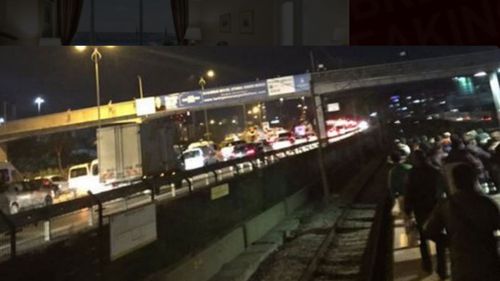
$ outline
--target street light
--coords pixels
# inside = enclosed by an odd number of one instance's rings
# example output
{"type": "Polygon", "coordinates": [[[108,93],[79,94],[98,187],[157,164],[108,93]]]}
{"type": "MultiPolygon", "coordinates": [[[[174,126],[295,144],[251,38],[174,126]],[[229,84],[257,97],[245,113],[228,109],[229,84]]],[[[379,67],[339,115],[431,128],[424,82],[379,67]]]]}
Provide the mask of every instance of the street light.
{"type": "Polygon", "coordinates": [[[45,102],[45,100],[43,98],[39,97],[37,97],[34,101],[35,104],[37,104],[38,112],[39,115],[41,111],[41,104],[45,102]]]}
{"type": "MultiPolygon", "coordinates": [[[[206,83],[207,83],[204,77],[205,76],[211,79],[215,77],[215,71],[210,69],[211,70],[206,71],[205,75],[200,75],[198,83],[202,91],[204,91],[206,83]]],[[[204,109],[204,117],[206,126],[205,127],[205,132],[207,140],[211,139],[210,138],[209,136],[210,134],[209,129],[208,118],[208,114],[207,109],[204,109]]]]}
{"type": "MultiPolygon", "coordinates": [[[[97,47],[93,47],[93,50],[91,54],[91,59],[94,63],[95,72],[96,92],[97,107],[98,123],[98,127],[100,130],[101,126],[101,113],[100,104],[101,106],[100,97],[100,85],[99,66],[99,62],[102,58],[102,55],[97,47]]],[[[87,48],[87,46],[75,46],[75,49],[80,52],[84,52],[87,48]]],[[[110,49],[115,48],[115,46],[105,46],[110,49]]]]}

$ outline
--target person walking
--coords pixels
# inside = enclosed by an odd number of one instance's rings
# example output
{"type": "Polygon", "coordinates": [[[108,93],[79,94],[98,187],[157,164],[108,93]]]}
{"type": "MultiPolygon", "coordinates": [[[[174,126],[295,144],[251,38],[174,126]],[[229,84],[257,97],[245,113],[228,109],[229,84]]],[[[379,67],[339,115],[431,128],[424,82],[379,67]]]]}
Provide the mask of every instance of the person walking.
{"type": "Polygon", "coordinates": [[[411,168],[411,165],[403,161],[401,155],[405,152],[398,151],[394,151],[390,156],[391,162],[393,163],[393,167],[389,170],[388,177],[388,184],[390,192],[393,207],[397,204],[399,210],[404,210],[404,191],[409,172],[411,168]]]}
{"type": "Polygon", "coordinates": [[[500,229],[500,211],[496,203],[479,192],[477,172],[470,164],[461,163],[455,166],[452,171],[456,192],[440,203],[431,214],[429,219],[424,228],[424,233],[432,239],[440,240],[444,229],[449,242],[451,265],[451,275],[453,281],[500,281],[500,259],[498,251],[498,239],[494,233],[500,229]]]}
{"type": "MultiPolygon", "coordinates": [[[[431,273],[433,269],[429,247],[427,238],[423,231],[423,226],[442,195],[443,189],[441,186],[443,183],[441,173],[436,169],[430,165],[423,151],[417,150],[412,154],[413,166],[409,173],[407,185],[405,193],[405,202],[404,210],[407,216],[414,214],[420,239],[420,250],[422,261],[422,267],[426,272],[431,273]]],[[[445,246],[444,241],[436,239],[437,263],[436,273],[444,280],[447,276],[445,246]]]]}

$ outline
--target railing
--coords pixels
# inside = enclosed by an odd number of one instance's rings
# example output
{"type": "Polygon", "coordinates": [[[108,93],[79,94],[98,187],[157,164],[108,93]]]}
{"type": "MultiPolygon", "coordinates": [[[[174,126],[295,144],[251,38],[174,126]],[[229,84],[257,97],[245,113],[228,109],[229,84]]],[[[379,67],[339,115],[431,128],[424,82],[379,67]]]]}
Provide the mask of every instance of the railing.
{"type": "MultiPolygon", "coordinates": [[[[19,252],[25,252],[29,250],[20,251],[17,235],[19,229],[33,226],[37,227],[38,238],[33,240],[35,244],[28,248],[43,246],[55,238],[55,236],[63,237],[67,235],[54,235],[51,222],[71,215],[75,216],[82,215],[84,211],[89,211],[88,226],[74,226],[75,232],[81,231],[89,227],[95,227],[95,220],[102,221],[103,211],[102,207],[97,208],[100,214],[96,218],[94,213],[97,203],[105,208],[122,210],[124,207],[115,207],[124,203],[126,208],[129,200],[134,201],[134,205],[148,203],[152,201],[158,201],[169,200],[193,194],[202,188],[209,188],[259,169],[270,166],[284,158],[318,148],[318,141],[295,145],[282,149],[265,152],[249,157],[220,162],[194,170],[184,171],[171,171],[143,178],[138,183],[112,190],[79,198],[10,215],[5,215],[0,220],[0,232],[10,237],[9,241],[10,247],[9,252],[4,246],[4,253],[0,252],[0,261],[9,255],[13,259],[19,252]]],[[[337,137],[337,139],[349,137],[352,133],[337,137]]],[[[324,139],[321,143],[328,143],[333,139],[324,139]]],[[[5,239],[2,243],[7,244],[5,239]]]]}
{"type": "Polygon", "coordinates": [[[321,82],[326,80],[329,82],[342,82],[350,80],[354,78],[371,78],[384,77],[401,74],[422,73],[447,70],[459,68],[470,67],[485,65],[495,65],[500,68],[500,51],[494,50],[492,51],[482,52],[442,57],[414,60],[409,61],[374,65],[349,68],[315,73],[314,76],[316,82],[321,82]]]}
{"type": "MultiPolygon", "coordinates": [[[[321,196],[318,156],[318,142],[312,142],[265,153],[250,158],[233,160],[196,170],[173,174],[164,174],[144,179],[141,183],[97,194],[93,201],[89,196],[79,198],[77,203],[63,203],[10,216],[15,227],[24,229],[15,236],[3,226],[6,231],[2,243],[7,244],[0,252],[4,261],[0,261],[0,275],[9,280],[39,280],[42,272],[50,275],[43,275],[43,280],[96,280],[105,275],[105,280],[138,280],[157,270],[172,266],[181,259],[199,251],[239,223],[257,215],[289,196],[306,187],[312,197],[321,196]],[[109,256],[110,252],[109,215],[152,202],[153,197],[156,206],[158,238],[156,242],[129,255],[123,259],[111,262],[109,256]],[[226,183],[230,192],[224,198],[211,200],[211,187],[226,183]],[[61,228],[61,224],[76,228],[64,234],[50,228],[61,228]],[[18,239],[14,245],[16,253],[10,258],[9,238],[18,239]],[[26,237],[36,232],[37,241],[26,241],[26,237]],[[30,270],[22,270],[29,264],[30,270]],[[150,257],[163,257],[158,260],[150,257]],[[85,224],[82,228],[77,223],[85,224]]],[[[324,161],[332,191],[351,180],[366,159],[380,152],[380,130],[372,129],[361,133],[345,135],[341,138],[320,141],[324,148],[324,161]]]]}

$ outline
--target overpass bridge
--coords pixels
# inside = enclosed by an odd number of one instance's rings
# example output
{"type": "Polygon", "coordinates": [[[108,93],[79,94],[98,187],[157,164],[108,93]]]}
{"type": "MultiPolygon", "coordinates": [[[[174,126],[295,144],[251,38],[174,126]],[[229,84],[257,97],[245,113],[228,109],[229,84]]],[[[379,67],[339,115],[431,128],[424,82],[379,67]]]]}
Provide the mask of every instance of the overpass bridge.
{"type": "MultiPolygon", "coordinates": [[[[223,107],[241,105],[242,101],[253,102],[276,99],[283,97],[296,97],[310,94],[310,85],[308,80],[312,80],[313,89],[315,94],[322,95],[370,87],[427,80],[447,78],[462,75],[470,75],[482,71],[486,72],[489,76],[490,84],[500,121],[500,90],[497,76],[497,72],[500,68],[500,51],[491,51],[408,61],[403,62],[350,68],[278,78],[212,89],[183,92],[162,96],[166,100],[173,96],[179,105],[184,98],[189,101],[180,106],[176,106],[163,112],[145,116],[138,116],[136,100],[101,106],[101,124],[106,125],[127,122],[139,122],[143,119],[166,115],[181,111],[223,107]],[[271,93],[270,85],[278,83],[289,83],[294,84],[295,89],[289,92],[271,93]],[[210,94],[218,94],[219,100],[212,99],[212,102],[208,102],[210,94]],[[250,89],[247,93],[242,95],[241,88],[250,89]]],[[[6,122],[0,126],[0,158],[5,157],[5,143],[13,140],[32,136],[84,128],[97,127],[97,107],[87,108],[6,122]]]]}

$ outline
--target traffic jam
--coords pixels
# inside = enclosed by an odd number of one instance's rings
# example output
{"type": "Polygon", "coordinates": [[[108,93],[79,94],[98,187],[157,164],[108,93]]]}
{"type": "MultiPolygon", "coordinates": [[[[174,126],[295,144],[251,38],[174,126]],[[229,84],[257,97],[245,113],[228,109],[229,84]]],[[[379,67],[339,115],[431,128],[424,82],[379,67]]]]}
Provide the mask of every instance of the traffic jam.
{"type": "MultiPolygon", "coordinates": [[[[67,175],[51,175],[41,176],[30,179],[23,178],[21,173],[9,162],[1,163],[0,173],[6,183],[1,186],[0,197],[0,208],[6,214],[15,214],[21,211],[54,204],[87,195],[90,190],[93,194],[129,185],[139,181],[145,176],[171,170],[185,171],[197,169],[219,162],[255,156],[269,151],[284,150],[290,147],[305,144],[317,144],[318,138],[311,123],[305,123],[288,130],[281,127],[268,127],[263,129],[253,125],[240,133],[227,135],[221,143],[203,140],[192,143],[184,148],[175,145],[171,145],[160,135],[169,136],[169,130],[164,127],[160,128],[155,124],[146,127],[134,124],[101,128],[97,131],[101,135],[97,144],[97,152],[98,158],[88,163],[83,163],[69,167],[67,175]],[[157,132],[153,137],[145,133],[148,129],[157,132]]],[[[327,136],[330,142],[335,142],[337,138],[368,129],[367,121],[341,118],[327,121],[327,136]]]]}

